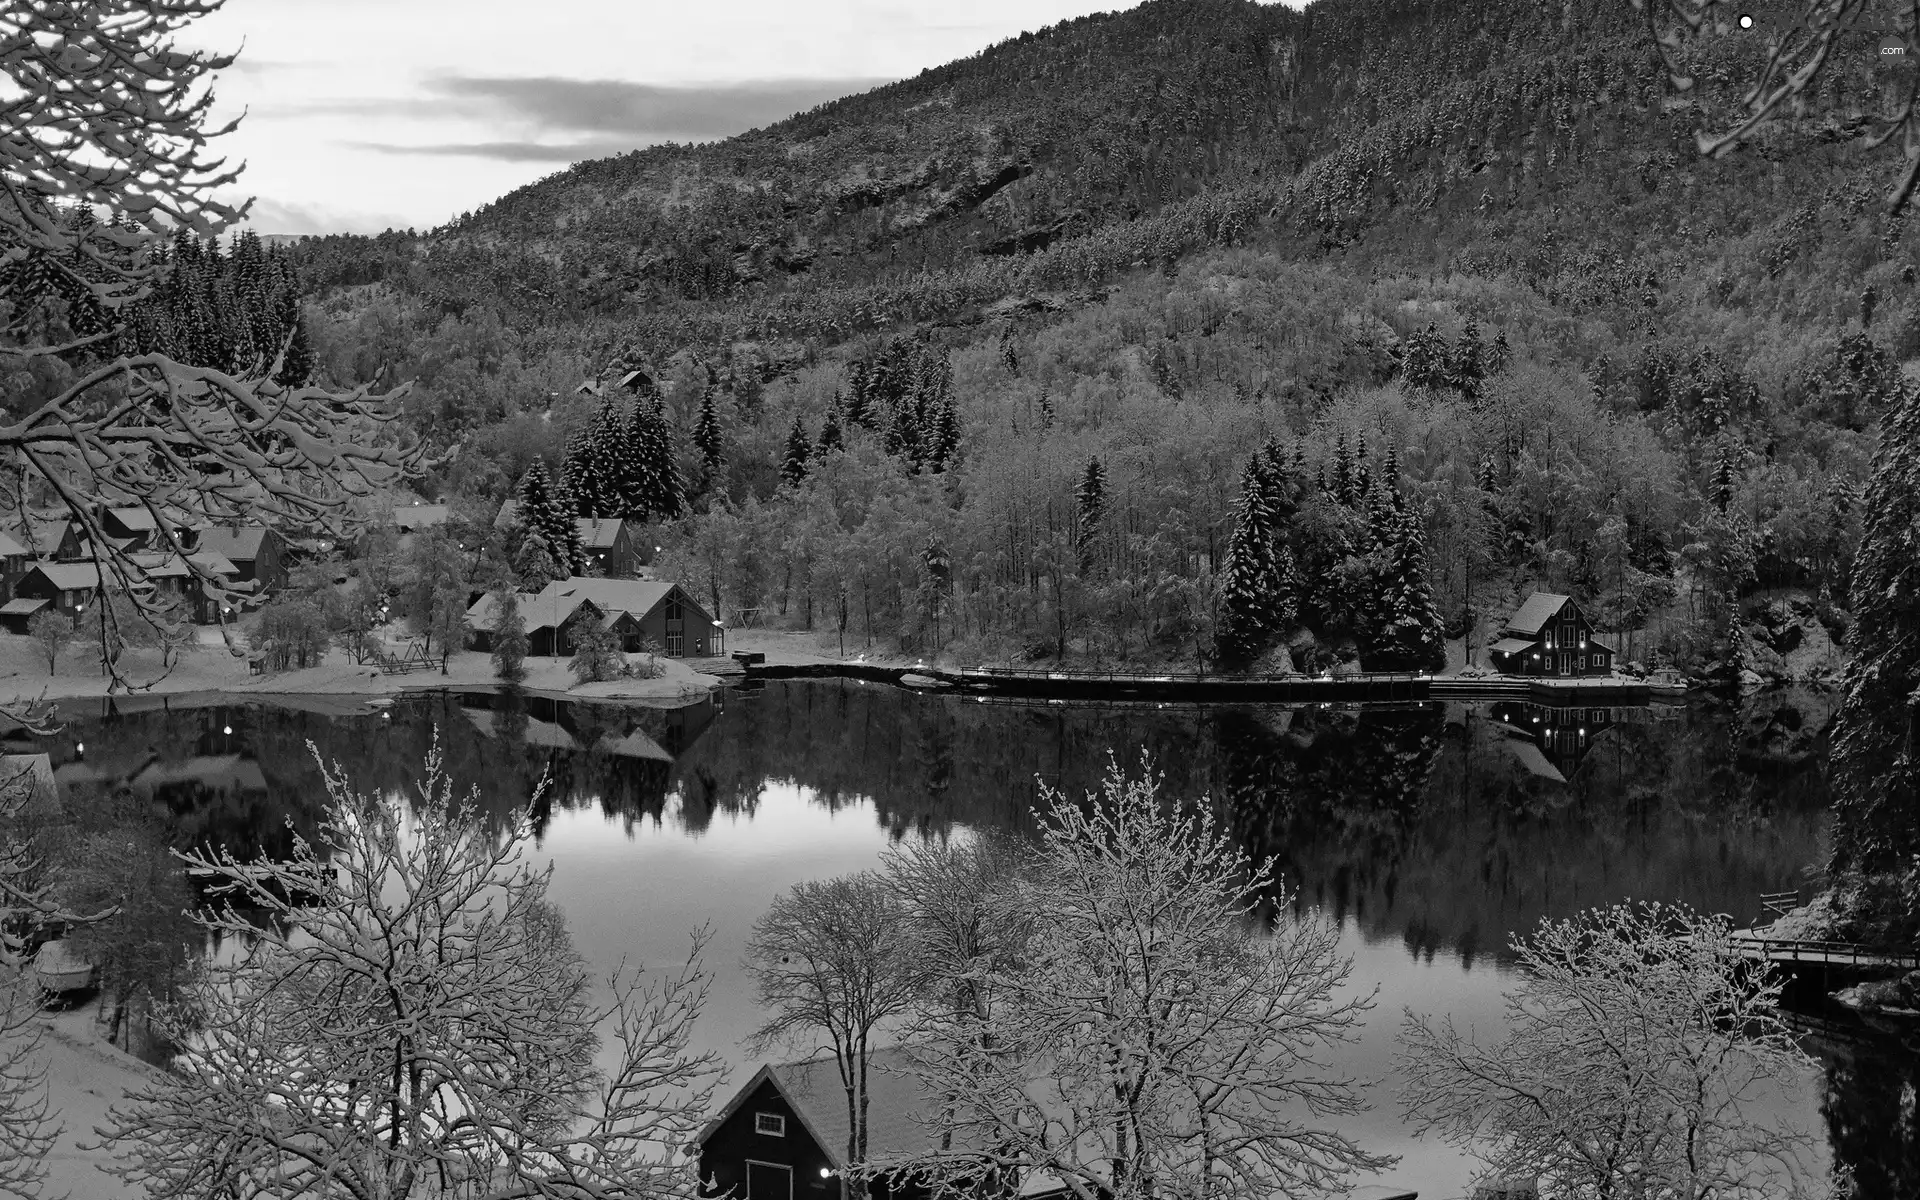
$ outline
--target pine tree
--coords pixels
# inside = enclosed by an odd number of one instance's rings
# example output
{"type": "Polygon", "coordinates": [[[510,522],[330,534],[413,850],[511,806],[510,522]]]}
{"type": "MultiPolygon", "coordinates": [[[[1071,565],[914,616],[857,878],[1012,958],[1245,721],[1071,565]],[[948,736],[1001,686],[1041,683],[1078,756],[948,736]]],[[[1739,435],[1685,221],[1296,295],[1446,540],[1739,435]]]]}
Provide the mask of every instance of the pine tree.
{"type": "Polygon", "coordinates": [[[1078,524],[1076,543],[1082,573],[1089,573],[1093,570],[1094,551],[1105,513],[1105,470],[1098,457],[1090,457],[1081,477],[1076,493],[1078,524]]]}
{"type": "Polygon", "coordinates": [[[931,469],[936,472],[944,471],[957,460],[960,435],[960,426],[956,403],[949,392],[940,404],[934,421],[930,454],[931,469]]]}
{"type": "Polygon", "coordinates": [[[1504,330],[1497,334],[1488,353],[1486,371],[1488,377],[1503,375],[1509,370],[1512,362],[1512,350],[1504,330]]]}
{"type": "MultiPolygon", "coordinates": [[[[491,657],[497,678],[511,683],[523,680],[527,674],[523,662],[530,648],[525,619],[520,609],[519,595],[512,586],[500,588],[494,595],[494,626],[491,639],[491,657]]],[[[545,546],[537,546],[538,553],[545,554],[545,546]]]]}
{"type": "Polygon", "coordinates": [[[1353,476],[1353,488],[1356,504],[1369,502],[1372,496],[1373,488],[1369,463],[1368,442],[1363,432],[1358,437],[1353,476]]]}
{"type": "Polygon", "coordinates": [[[1709,499],[1714,508],[1723,514],[1729,511],[1736,489],[1738,451],[1731,441],[1721,443],[1716,453],[1709,493],[1709,499]]]}
{"type": "Polygon", "coordinates": [[[1037,402],[1040,414],[1041,426],[1043,431],[1050,430],[1054,424],[1055,414],[1047,386],[1043,384],[1039,390],[1037,402]]]}
{"type": "Polygon", "coordinates": [[[1469,399],[1477,398],[1486,373],[1485,354],[1477,319],[1469,315],[1463,332],[1449,358],[1448,367],[1448,383],[1469,399]]]}
{"type": "Polygon", "coordinates": [[[1443,624],[1432,596],[1420,520],[1410,512],[1398,515],[1379,577],[1379,589],[1364,661],[1368,669],[1439,671],[1447,666],[1443,624]]]}
{"type": "MultiPolygon", "coordinates": [[[[552,482],[544,465],[537,460],[522,480],[519,491],[519,517],[530,539],[537,532],[540,544],[558,577],[567,577],[583,565],[572,499],[565,487],[552,482]]],[[[524,540],[520,557],[526,557],[524,540]]]]}
{"type": "Polygon", "coordinates": [[[568,578],[572,573],[561,566],[547,538],[540,528],[530,524],[526,530],[513,566],[521,587],[530,592],[538,592],[553,580],[568,578]]]}
{"type": "Polygon", "coordinates": [[[1010,375],[1017,378],[1020,373],[1018,358],[1012,338],[1011,326],[1002,333],[999,347],[1002,364],[1010,375]]]}
{"type": "Polygon", "coordinates": [[[1885,421],[1864,498],[1863,527],[1853,566],[1850,591],[1855,623],[1848,640],[1857,655],[1843,676],[1843,697],[1833,724],[1830,780],[1834,801],[1831,868],[1836,876],[1898,874],[1895,889],[1856,889],[1866,904],[1876,899],[1895,911],[1854,913],[1868,928],[1881,923],[1893,937],[1912,941],[1920,878],[1914,864],[1920,852],[1920,392],[1907,386],[1885,421]]]}
{"type": "Polygon", "coordinates": [[[874,430],[876,426],[872,403],[868,393],[870,368],[864,359],[857,359],[849,364],[845,404],[845,419],[848,429],[859,428],[874,430]]]}
{"type": "Polygon", "coordinates": [[[1292,618],[1293,602],[1287,590],[1291,559],[1275,553],[1278,542],[1276,523],[1266,504],[1266,487],[1258,454],[1243,471],[1241,494],[1223,568],[1215,642],[1216,658],[1229,669],[1241,669],[1258,659],[1292,618]]]}
{"type": "Polygon", "coordinates": [[[685,510],[685,500],[663,398],[638,401],[628,415],[624,431],[624,439],[632,456],[632,485],[628,492],[626,516],[636,520],[677,518],[685,510]]]}
{"type": "Polygon", "coordinates": [[[786,442],[784,455],[780,471],[780,477],[784,483],[796,487],[804,481],[809,472],[810,442],[801,417],[796,413],[786,442]]]}
{"type": "Polygon", "coordinates": [[[844,438],[840,416],[840,397],[836,395],[834,404],[829,407],[814,453],[814,458],[823,459],[827,454],[844,448],[844,438]]]}
{"type": "Polygon", "coordinates": [[[1356,501],[1354,466],[1344,430],[1337,431],[1333,460],[1332,487],[1333,495],[1341,504],[1351,507],[1356,501]]]}
{"type": "Polygon", "coordinates": [[[724,468],[724,452],[723,433],[715,400],[716,389],[710,386],[703,392],[702,401],[693,436],[694,443],[699,452],[708,488],[719,478],[724,468]]]}

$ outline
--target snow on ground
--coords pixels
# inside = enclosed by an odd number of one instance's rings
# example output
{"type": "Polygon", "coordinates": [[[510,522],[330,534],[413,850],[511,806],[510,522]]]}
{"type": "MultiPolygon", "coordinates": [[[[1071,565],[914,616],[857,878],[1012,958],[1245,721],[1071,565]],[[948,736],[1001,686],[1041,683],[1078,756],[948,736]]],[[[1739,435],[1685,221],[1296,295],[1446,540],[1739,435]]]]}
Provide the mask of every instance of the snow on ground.
{"type": "Polygon", "coordinates": [[[139,1197],[144,1194],[100,1170],[98,1165],[111,1159],[94,1130],[109,1123],[108,1108],[120,1103],[128,1092],[160,1077],[162,1072],[105,1042],[91,1002],[70,1010],[45,1013],[39,1018],[42,1034],[39,1056],[46,1067],[51,1110],[64,1127],[48,1159],[47,1195],[116,1200],[139,1197]]]}
{"type": "MultiPolygon", "coordinates": [[[[235,656],[221,640],[218,629],[204,628],[200,647],[181,656],[170,672],[162,669],[157,650],[130,650],[122,661],[122,672],[137,685],[151,683],[151,693],[217,692],[238,695],[261,693],[345,694],[378,697],[413,688],[497,686],[489,654],[466,650],[451,656],[444,675],[436,668],[392,675],[373,665],[354,665],[341,651],[329,650],[319,666],[250,677],[246,656],[235,656]]],[[[109,684],[84,642],[63,651],[51,676],[37,645],[24,636],[0,633],[0,703],[18,703],[44,695],[50,699],[102,696],[109,684]]],[[[695,671],[685,661],[659,658],[665,673],[658,679],[631,678],[577,686],[564,658],[527,658],[525,688],[538,692],[577,697],[674,701],[696,699],[721,681],[695,671]]]]}

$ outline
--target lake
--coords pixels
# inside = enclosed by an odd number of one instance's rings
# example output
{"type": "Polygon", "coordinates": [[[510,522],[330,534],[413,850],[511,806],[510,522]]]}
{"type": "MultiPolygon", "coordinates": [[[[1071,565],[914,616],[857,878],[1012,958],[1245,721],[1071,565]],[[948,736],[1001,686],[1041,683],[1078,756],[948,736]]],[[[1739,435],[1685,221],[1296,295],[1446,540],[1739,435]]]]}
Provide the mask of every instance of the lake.
{"type": "MultiPolygon", "coordinates": [[[[164,812],[176,844],[217,842],[279,854],[315,817],[321,778],[307,743],[369,790],[409,791],[436,730],[450,772],[496,820],[530,801],[544,776],[550,785],[531,813],[578,945],[599,969],[671,962],[695,925],[712,924],[710,962],[718,977],[698,1037],[734,1062],[736,1084],[753,1071],[738,1043],[760,1018],[739,962],[751,921],[792,883],[867,868],[898,839],[951,837],[989,826],[1028,828],[1042,782],[1078,793],[1096,785],[1111,751],[1133,766],[1144,751],[1180,795],[1208,797],[1249,854],[1274,857],[1300,908],[1315,905],[1339,922],[1357,988],[1380,991],[1363,1036],[1338,1061],[1370,1086],[1375,1108],[1346,1127],[1369,1150],[1405,1156],[1386,1177],[1434,1199],[1463,1193],[1472,1165],[1449,1147],[1411,1138],[1398,1122],[1391,1065],[1394,1033],[1407,1006],[1496,1034],[1512,972],[1508,936],[1549,917],[1627,898],[1677,901],[1751,923],[1762,893],[1805,888],[1826,857],[1826,795],[1817,756],[1773,754],[1756,721],[1720,706],[1550,710],[1514,703],[1393,708],[1006,704],[847,682],[795,681],[719,692],[711,702],[676,710],[566,703],[521,696],[423,694],[398,699],[382,713],[355,700],[274,698],[233,706],[185,706],[162,698],[63,706],[61,732],[39,740],[71,793],[128,783],[164,812]]],[[[1779,1108],[1821,1132],[1870,1197],[1917,1193],[1920,1171],[1914,1100],[1920,1053],[1896,1034],[1838,1025],[1808,1039],[1823,1068],[1779,1108]]]]}

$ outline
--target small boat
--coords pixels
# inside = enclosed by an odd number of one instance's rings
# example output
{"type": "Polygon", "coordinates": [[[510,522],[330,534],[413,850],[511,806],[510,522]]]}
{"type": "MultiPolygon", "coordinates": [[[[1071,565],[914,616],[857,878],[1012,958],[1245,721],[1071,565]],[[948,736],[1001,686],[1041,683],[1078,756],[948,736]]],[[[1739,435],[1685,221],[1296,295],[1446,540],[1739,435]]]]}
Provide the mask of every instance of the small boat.
{"type": "Polygon", "coordinates": [[[93,984],[96,974],[96,967],[75,953],[70,942],[63,938],[50,941],[42,945],[33,960],[31,970],[42,989],[50,993],[59,994],[83,989],[93,984]]]}

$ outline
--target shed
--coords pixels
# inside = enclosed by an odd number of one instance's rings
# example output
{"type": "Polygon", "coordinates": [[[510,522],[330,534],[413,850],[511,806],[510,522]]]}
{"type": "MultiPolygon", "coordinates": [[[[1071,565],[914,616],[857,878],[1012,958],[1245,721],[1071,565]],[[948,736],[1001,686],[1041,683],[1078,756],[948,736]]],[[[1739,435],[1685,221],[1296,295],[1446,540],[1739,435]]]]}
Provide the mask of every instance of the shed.
{"type": "Polygon", "coordinates": [[[0,605],[0,625],[6,632],[23,635],[27,633],[29,624],[33,616],[47,607],[50,602],[43,598],[21,598],[8,600],[4,605],[0,605]]]}

